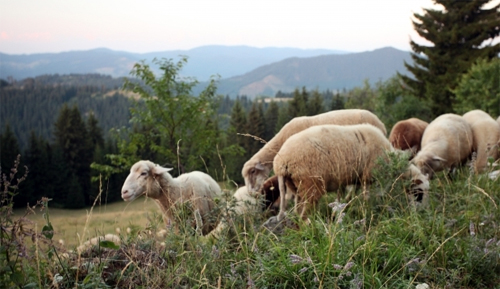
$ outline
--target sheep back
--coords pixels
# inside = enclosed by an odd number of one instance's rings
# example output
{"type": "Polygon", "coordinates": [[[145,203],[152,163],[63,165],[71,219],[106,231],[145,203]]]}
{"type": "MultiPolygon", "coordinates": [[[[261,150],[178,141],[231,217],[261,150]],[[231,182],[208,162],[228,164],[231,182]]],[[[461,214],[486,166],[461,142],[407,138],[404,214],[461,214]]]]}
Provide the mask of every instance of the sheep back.
{"type": "Polygon", "coordinates": [[[299,199],[314,203],[327,191],[337,190],[342,185],[347,185],[365,181],[369,179],[377,158],[393,148],[380,130],[371,125],[362,124],[349,126],[329,125],[314,126],[292,136],[284,143],[274,161],[274,171],[278,177],[282,176],[286,180],[291,180],[296,189],[299,199]]]}
{"type": "Polygon", "coordinates": [[[242,169],[242,175],[245,180],[245,184],[248,188],[251,194],[254,194],[260,190],[262,184],[267,178],[273,166],[273,160],[277,153],[281,148],[284,142],[290,137],[312,126],[329,124],[340,125],[353,125],[366,123],[377,127],[385,136],[387,132],[385,126],[376,115],[367,110],[359,109],[347,109],[343,110],[336,110],[312,116],[304,116],[294,118],[290,121],[265,145],[245,163],[242,169]]]}
{"type": "Polygon", "coordinates": [[[421,146],[421,142],[422,136],[424,131],[428,125],[428,123],[424,121],[417,118],[409,118],[411,119],[402,120],[396,123],[393,127],[390,133],[389,140],[391,144],[395,149],[406,150],[411,150],[412,154],[416,154],[420,150],[421,146]]]}
{"type": "Polygon", "coordinates": [[[463,117],[469,124],[471,128],[473,136],[473,143],[472,150],[476,152],[476,160],[474,164],[474,168],[477,173],[484,171],[487,167],[488,158],[497,159],[498,155],[498,147],[500,139],[500,124],[493,119],[489,114],[481,110],[473,110],[463,115],[463,117]]]}
{"type": "Polygon", "coordinates": [[[425,130],[421,142],[421,149],[413,159],[412,161],[417,167],[421,169],[422,173],[427,174],[432,177],[433,173],[459,165],[471,154],[473,140],[470,126],[462,116],[450,113],[441,115],[431,122],[425,130]]]}

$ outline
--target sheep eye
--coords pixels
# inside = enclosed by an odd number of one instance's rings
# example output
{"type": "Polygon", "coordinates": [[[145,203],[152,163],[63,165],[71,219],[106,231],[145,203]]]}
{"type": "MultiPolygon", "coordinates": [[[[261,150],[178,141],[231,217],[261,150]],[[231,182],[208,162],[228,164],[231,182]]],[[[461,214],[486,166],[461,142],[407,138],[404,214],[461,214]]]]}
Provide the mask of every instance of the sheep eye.
{"type": "Polygon", "coordinates": [[[249,174],[254,174],[255,170],[253,169],[252,168],[249,172],[251,173],[249,174]]]}
{"type": "Polygon", "coordinates": [[[145,171],[141,173],[141,176],[146,176],[147,174],[147,172],[145,171]]]}

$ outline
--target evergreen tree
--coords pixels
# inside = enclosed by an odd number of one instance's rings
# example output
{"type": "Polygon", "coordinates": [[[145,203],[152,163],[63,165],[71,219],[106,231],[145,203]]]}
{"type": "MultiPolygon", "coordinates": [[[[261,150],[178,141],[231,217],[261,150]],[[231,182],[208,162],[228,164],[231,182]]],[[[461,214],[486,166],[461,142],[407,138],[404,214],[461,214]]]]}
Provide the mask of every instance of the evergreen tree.
{"type": "MultiPolygon", "coordinates": [[[[262,103],[258,104],[257,101],[254,101],[248,115],[248,119],[246,127],[246,132],[253,136],[258,137],[263,139],[265,134],[264,115],[263,110],[262,103]]],[[[248,159],[255,154],[263,145],[262,142],[252,137],[246,137],[246,155],[248,159]]]]}
{"type": "MultiPolygon", "coordinates": [[[[70,108],[64,104],[54,125],[54,134],[58,145],[62,150],[63,157],[74,176],[77,178],[80,189],[74,191],[75,194],[81,192],[85,201],[84,205],[90,205],[91,201],[89,197],[91,188],[90,177],[90,164],[92,160],[92,149],[85,124],[82,119],[79,111],[77,107],[70,108]]],[[[78,197],[77,200],[82,199],[78,197]]],[[[71,202],[68,198],[68,202],[71,202]]]]}
{"type": "Polygon", "coordinates": [[[93,112],[91,112],[88,117],[87,121],[86,126],[90,141],[92,151],[93,151],[98,147],[99,147],[103,148],[104,144],[104,140],[102,128],[99,126],[98,121],[93,112]]]}
{"type": "Polygon", "coordinates": [[[240,172],[242,167],[246,160],[246,137],[238,134],[241,133],[247,133],[247,121],[245,112],[238,98],[234,105],[232,110],[230,122],[230,126],[228,130],[228,142],[235,144],[239,147],[243,149],[243,153],[239,155],[226,160],[227,171],[228,177],[238,183],[242,183],[243,179],[240,172]]]}
{"type": "Polygon", "coordinates": [[[25,153],[26,164],[29,170],[29,176],[23,184],[22,190],[20,190],[20,194],[16,196],[16,206],[18,205],[22,207],[28,203],[31,205],[35,205],[37,201],[44,197],[51,198],[53,193],[49,176],[50,167],[49,158],[47,152],[47,143],[43,138],[36,135],[34,131],[31,131],[29,142],[29,146],[25,153]]]}
{"type": "Polygon", "coordinates": [[[304,116],[308,114],[307,106],[308,100],[308,94],[305,87],[303,87],[301,92],[297,89],[294,90],[293,96],[292,100],[288,103],[288,117],[290,120],[298,116],[304,116]]]}
{"type": "Polygon", "coordinates": [[[330,108],[330,110],[337,110],[344,109],[345,107],[343,97],[337,92],[335,96],[332,100],[330,108]]]}
{"type": "Polygon", "coordinates": [[[20,153],[19,145],[16,137],[11,129],[10,125],[7,123],[3,132],[0,136],[0,161],[1,171],[7,175],[10,173],[10,170],[14,164],[14,161],[20,153]]]}
{"type": "Polygon", "coordinates": [[[312,92],[312,98],[310,98],[307,104],[307,115],[311,116],[319,114],[324,112],[323,101],[323,99],[319,91],[317,89],[312,92]]]}
{"type": "Polygon", "coordinates": [[[455,101],[455,95],[453,91],[456,87],[461,75],[467,72],[476,60],[480,58],[485,58],[489,59],[498,57],[500,50],[500,43],[493,44],[487,40],[492,40],[500,34],[500,3],[489,9],[481,8],[492,0],[473,0],[469,1],[453,0],[434,0],[435,3],[443,6],[444,10],[424,9],[424,14],[415,13],[414,17],[418,20],[413,21],[414,28],[420,36],[433,43],[432,47],[418,44],[412,40],[410,43],[413,51],[412,55],[415,65],[405,64],[408,70],[413,74],[414,78],[400,75],[406,84],[412,89],[416,97],[428,101],[435,116],[451,111],[455,101]]]}
{"type": "Polygon", "coordinates": [[[274,101],[271,101],[265,113],[264,117],[265,123],[265,127],[264,140],[268,141],[272,139],[276,133],[276,127],[278,120],[279,112],[279,108],[278,104],[274,101]]]}

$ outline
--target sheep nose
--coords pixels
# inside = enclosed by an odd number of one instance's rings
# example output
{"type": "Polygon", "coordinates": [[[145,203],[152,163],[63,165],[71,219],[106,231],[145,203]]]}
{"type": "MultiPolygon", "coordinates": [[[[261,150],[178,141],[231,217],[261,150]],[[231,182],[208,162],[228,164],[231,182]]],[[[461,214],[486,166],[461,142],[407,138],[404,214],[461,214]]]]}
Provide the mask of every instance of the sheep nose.
{"type": "Polygon", "coordinates": [[[128,193],[128,190],[122,190],[121,194],[124,195],[128,193]]]}

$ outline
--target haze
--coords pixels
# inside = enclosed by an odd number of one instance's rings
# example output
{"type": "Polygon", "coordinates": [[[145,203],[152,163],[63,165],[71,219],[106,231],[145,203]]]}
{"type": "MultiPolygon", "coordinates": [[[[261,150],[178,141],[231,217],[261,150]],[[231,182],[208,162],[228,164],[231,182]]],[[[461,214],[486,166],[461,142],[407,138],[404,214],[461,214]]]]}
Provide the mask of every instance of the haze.
{"type": "Polygon", "coordinates": [[[409,42],[410,37],[420,43],[424,43],[413,30],[411,20],[414,12],[422,13],[422,7],[440,9],[430,0],[387,0],[327,1],[323,0],[297,1],[273,1],[185,0],[157,1],[153,0],[133,1],[100,0],[70,1],[53,0],[37,1],[18,0],[14,1],[0,0],[0,52],[12,54],[26,54],[90,49],[103,47],[117,50],[141,53],[170,50],[184,50],[205,45],[244,45],[256,47],[271,47],[320,48],[359,52],[389,46],[404,50],[410,50],[409,42]]]}

